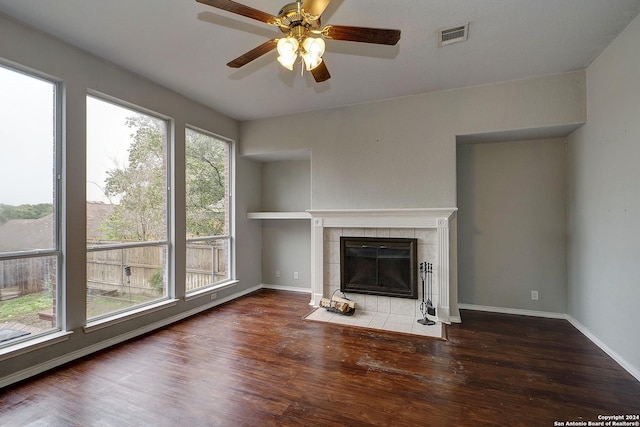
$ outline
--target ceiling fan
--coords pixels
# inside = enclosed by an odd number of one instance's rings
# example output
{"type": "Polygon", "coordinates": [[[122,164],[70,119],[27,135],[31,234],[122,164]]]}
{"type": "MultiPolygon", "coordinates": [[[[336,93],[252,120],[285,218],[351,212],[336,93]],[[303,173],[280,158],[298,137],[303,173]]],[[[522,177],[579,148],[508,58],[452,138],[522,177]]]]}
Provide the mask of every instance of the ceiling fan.
{"type": "Polygon", "coordinates": [[[335,25],[321,25],[321,15],[332,0],[298,0],[283,6],[276,16],[230,0],[197,0],[197,2],[263,22],[269,25],[278,27],[285,36],[271,39],[226,64],[233,68],[239,68],[275,49],[279,52],[278,62],[286,68],[291,70],[300,56],[306,69],[311,72],[316,82],[322,82],[328,80],[331,76],[322,57],[325,49],[325,44],[323,38],[334,40],[351,41],[387,45],[395,45],[400,40],[401,30],[335,25]]]}

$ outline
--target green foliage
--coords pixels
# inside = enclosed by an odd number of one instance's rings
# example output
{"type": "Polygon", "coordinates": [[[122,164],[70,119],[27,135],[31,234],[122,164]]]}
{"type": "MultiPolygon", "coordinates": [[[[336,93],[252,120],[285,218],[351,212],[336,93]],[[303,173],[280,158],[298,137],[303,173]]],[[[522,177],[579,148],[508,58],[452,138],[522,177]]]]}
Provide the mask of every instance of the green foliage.
{"type": "Polygon", "coordinates": [[[152,288],[159,293],[162,293],[164,288],[163,271],[162,269],[156,269],[150,279],[149,282],[152,288]]]}
{"type": "Polygon", "coordinates": [[[144,296],[134,294],[124,298],[119,298],[100,296],[92,296],[87,298],[87,318],[91,319],[95,317],[129,308],[149,301],[150,299],[144,296]]]}
{"type": "Polygon", "coordinates": [[[53,213],[53,208],[52,204],[41,203],[43,204],[26,204],[15,206],[0,204],[0,225],[12,219],[36,219],[44,217],[53,213]]]}
{"type": "MultiPolygon", "coordinates": [[[[131,241],[161,240],[165,238],[166,206],[166,179],[165,138],[164,123],[160,120],[147,116],[141,115],[127,118],[127,124],[133,131],[132,136],[133,142],[129,150],[128,165],[108,170],[105,182],[105,192],[109,197],[121,201],[101,227],[110,240],[131,241]]],[[[187,235],[192,236],[202,236],[226,234],[226,209],[228,144],[199,132],[188,130],[186,136],[186,175],[187,235]]]]}
{"type": "Polygon", "coordinates": [[[105,182],[105,192],[109,197],[121,200],[102,227],[110,239],[124,241],[137,241],[160,240],[165,238],[166,206],[165,163],[165,139],[164,122],[144,115],[127,118],[127,125],[134,130],[132,136],[134,141],[129,149],[128,166],[109,170],[105,182]]]}
{"type": "Polygon", "coordinates": [[[189,130],[186,135],[186,173],[187,235],[192,236],[222,235],[228,232],[225,227],[225,196],[227,191],[226,184],[226,160],[228,156],[228,144],[205,134],[189,130]]]}
{"type": "Polygon", "coordinates": [[[41,311],[50,310],[53,304],[52,296],[51,292],[45,291],[26,295],[13,299],[0,302],[1,309],[0,312],[0,323],[15,321],[25,316],[34,315],[41,311]]]}

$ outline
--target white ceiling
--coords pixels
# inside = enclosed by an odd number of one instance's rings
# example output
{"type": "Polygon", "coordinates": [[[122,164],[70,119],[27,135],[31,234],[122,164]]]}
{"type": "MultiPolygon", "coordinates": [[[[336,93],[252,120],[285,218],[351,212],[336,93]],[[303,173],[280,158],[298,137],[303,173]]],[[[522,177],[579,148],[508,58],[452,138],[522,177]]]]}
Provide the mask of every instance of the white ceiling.
{"type": "MultiPolygon", "coordinates": [[[[280,67],[272,52],[240,69],[227,68],[226,63],[280,33],[275,27],[189,0],[0,0],[1,12],[131,70],[238,120],[248,120],[441,90],[585,69],[640,11],[640,0],[333,0],[323,15],[322,23],[400,29],[403,34],[397,47],[329,40],[324,58],[332,76],[328,82],[317,84],[309,73],[291,72],[280,67]],[[468,42],[437,48],[437,29],[470,22],[468,42]]],[[[237,0],[242,3],[275,15],[288,0],[237,0]]]]}

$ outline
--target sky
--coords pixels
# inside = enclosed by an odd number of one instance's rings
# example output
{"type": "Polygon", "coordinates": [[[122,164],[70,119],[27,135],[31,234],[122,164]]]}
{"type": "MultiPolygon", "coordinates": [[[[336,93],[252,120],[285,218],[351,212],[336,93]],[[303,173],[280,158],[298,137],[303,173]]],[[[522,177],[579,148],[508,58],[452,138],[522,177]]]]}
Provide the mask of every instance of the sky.
{"type": "MultiPolygon", "coordinates": [[[[33,78],[0,66],[0,204],[16,205],[25,204],[53,203],[54,140],[54,115],[55,86],[50,82],[33,78]]],[[[126,165],[132,130],[125,125],[127,117],[133,116],[136,112],[88,96],[87,105],[87,200],[109,202],[108,198],[102,192],[107,171],[119,165],[126,165]]]]}
{"type": "Polygon", "coordinates": [[[53,119],[54,87],[51,83],[27,77],[22,74],[0,67],[0,203],[13,205],[27,203],[53,203],[53,188],[54,156],[53,143],[54,123],[53,119]]]}
{"type": "MultiPolygon", "coordinates": [[[[126,118],[137,115],[134,111],[126,109],[120,106],[92,97],[87,97],[87,201],[102,201],[106,203],[111,202],[104,194],[103,190],[108,171],[118,167],[126,166],[128,162],[128,149],[133,141],[131,135],[134,130],[126,126],[126,118]]],[[[119,200],[111,200],[116,204],[119,200]]]]}

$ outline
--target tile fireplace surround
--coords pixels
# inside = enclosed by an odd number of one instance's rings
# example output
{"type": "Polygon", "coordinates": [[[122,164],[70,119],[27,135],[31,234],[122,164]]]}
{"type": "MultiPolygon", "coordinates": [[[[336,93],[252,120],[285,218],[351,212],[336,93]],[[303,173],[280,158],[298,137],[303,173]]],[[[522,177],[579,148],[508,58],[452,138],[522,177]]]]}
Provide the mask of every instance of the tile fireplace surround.
{"type": "MultiPolygon", "coordinates": [[[[334,291],[340,287],[340,236],[362,237],[409,237],[418,239],[418,263],[426,261],[433,264],[433,303],[436,308],[436,321],[448,324],[457,320],[457,306],[452,313],[449,296],[451,292],[449,256],[451,233],[449,223],[457,208],[437,209],[328,210],[310,210],[311,220],[311,278],[312,294],[310,304],[317,307],[322,297],[329,298],[334,291]]],[[[422,298],[422,282],[419,277],[419,294],[418,299],[397,298],[349,293],[348,298],[354,300],[359,308],[369,313],[387,313],[391,315],[411,315],[421,318],[420,305],[422,298]]]]}

